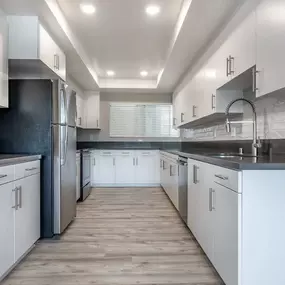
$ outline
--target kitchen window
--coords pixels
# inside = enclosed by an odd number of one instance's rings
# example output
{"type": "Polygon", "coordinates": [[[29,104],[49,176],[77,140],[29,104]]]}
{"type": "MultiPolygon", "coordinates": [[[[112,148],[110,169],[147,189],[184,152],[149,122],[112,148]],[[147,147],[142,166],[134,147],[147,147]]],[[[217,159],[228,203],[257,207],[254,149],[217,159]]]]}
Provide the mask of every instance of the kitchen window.
{"type": "Polygon", "coordinates": [[[159,104],[127,103],[110,103],[110,137],[177,137],[181,136],[179,130],[175,130],[172,126],[173,118],[173,110],[172,105],[168,104],[159,104]]]}

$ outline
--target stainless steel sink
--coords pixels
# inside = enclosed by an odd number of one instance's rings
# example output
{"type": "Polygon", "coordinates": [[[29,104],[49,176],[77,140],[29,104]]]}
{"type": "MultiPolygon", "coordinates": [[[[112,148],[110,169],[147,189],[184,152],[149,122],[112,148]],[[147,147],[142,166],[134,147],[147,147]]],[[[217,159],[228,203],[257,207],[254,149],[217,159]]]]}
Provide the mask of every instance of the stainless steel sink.
{"type": "Polygon", "coordinates": [[[230,153],[221,153],[217,154],[213,154],[209,155],[212,157],[219,158],[256,158],[261,156],[254,156],[250,154],[246,154],[230,153]]]}

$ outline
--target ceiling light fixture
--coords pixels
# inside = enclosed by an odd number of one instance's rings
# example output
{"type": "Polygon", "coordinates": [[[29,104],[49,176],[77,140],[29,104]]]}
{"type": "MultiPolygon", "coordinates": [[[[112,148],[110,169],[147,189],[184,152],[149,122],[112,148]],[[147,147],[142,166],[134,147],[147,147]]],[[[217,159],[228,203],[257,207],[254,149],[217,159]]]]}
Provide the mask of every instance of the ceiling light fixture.
{"type": "Polygon", "coordinates": [[[140,74],[142,77],[146,77],[148,74],[148,72],[146,71],[141,71],[140,74]]]}
{"type": "Polygon", "coordinates": [[[145,12],[150,16],[155,16],[160,13],[161,8],[159,6],[155,5],[150,5],[146,7],[145,12]]]}
{"type": "Polygon", "coordinates": [[[109,70],[105,73],[107,73],[107,75],[111,77],[115,75],[115,72],[113,70],[109,70]]]}
{"type": "Polygon", "coordinates": [[[94,6],[95,5],[93,5],[89,3],[81,3],[80,6],[81,11],[86,14],[89,15],[90,15],[94,14],[96,10],[94,6]]]}

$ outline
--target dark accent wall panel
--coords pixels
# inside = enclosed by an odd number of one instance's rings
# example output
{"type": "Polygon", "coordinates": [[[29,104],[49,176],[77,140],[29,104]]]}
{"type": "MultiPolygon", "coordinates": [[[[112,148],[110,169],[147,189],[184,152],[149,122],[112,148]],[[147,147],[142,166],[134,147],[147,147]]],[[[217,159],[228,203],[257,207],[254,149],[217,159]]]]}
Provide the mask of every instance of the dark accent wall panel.
{"type": "Polygon", "coordinates": [[[51,237],[53,234],[53,200],[52,169],[52,131],[51,127],[52,107],[52,82],[49,80],[10,80],[9,85],[9,109],[0,109],[0,153],[23,154],[40,154],[44,157],[41,162],[41,237],[51,237]]]}

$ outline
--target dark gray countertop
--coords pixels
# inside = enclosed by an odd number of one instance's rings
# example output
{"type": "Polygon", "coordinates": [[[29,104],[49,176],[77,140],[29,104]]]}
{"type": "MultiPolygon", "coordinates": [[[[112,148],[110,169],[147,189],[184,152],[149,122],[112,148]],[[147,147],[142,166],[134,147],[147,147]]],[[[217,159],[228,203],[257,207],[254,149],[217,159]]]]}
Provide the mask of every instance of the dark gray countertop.
{"type": "Polygon", "coordinates": [[[0,154],[0,166],[2,166],[21,163],[32,161],[39,160],[43,157],[40,155],[28,155],[10,154],[0,154]]]}
{"type": "Polygon", "coordinates": [[[236,170],[285,170],[285,154],[276,154],[271,157],[267,156],[262,156],[257,158],[251,157],[241,157],[223,158],[213,157],[214,152],[212,153],[204,153],[194,150],[190,152],[184,152],[177,150],[165,150],[163,151],[182,156],[188,158],[211,164],[219,166],[236,170]]]}

